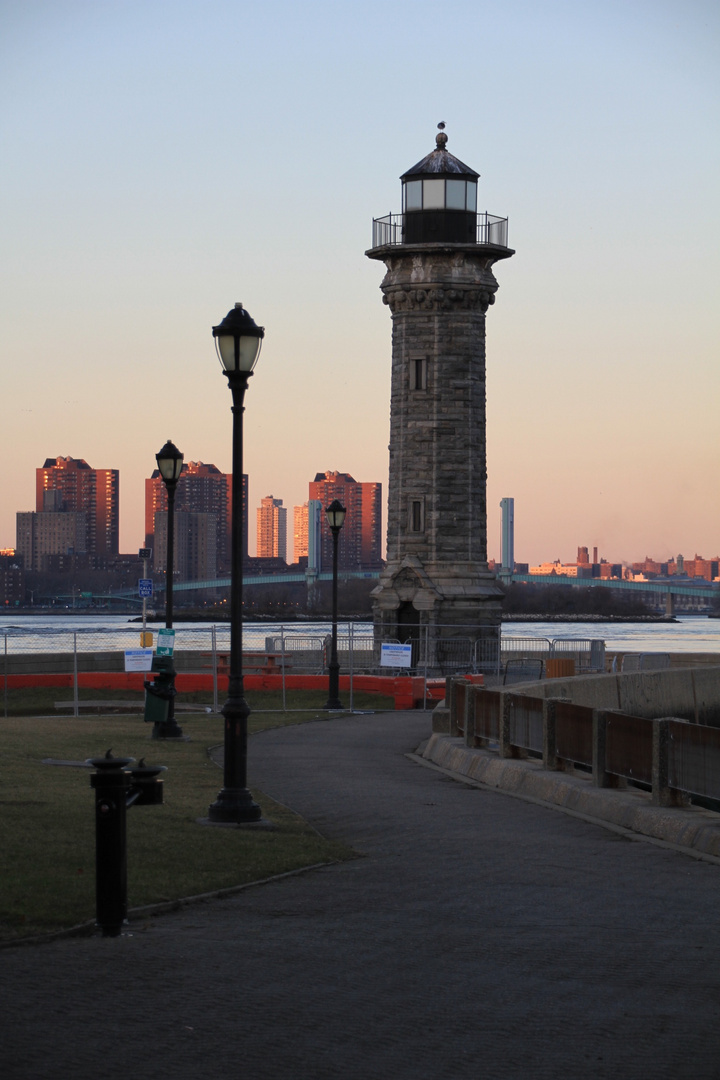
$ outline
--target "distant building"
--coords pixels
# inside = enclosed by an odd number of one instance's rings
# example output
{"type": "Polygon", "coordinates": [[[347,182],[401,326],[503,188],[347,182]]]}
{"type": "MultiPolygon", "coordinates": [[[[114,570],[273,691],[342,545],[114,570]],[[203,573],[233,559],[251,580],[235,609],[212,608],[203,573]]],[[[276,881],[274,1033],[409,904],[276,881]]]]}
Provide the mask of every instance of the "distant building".
{"type": "Polygon", "coordinates": [[[16,551],[25,570],[44,571],[53,568],[58,556],[87,554],[88,516],[85,512],[61,511],[32,512],[17,512],[16,519],[16,551]]]}
{"type": "Polygon", "coordinates": [[[501,568],[506,573],[512,573],[515,565],[514,552],[514,498],[507,497],[502,499],[500,505],[502,513],[502,555],[501,568]]]}
{"type": "Polygon", "coordinates": [[[339,535],[338,554],[338,567],[345,570],[378,569],[382,564],[382,485],[378,483],[359,483],[349,474],[331,471],[316,474],[315,480],[309,483],[309,498],[320,502],[322,506],[320,565],[324,568],[332,567],[332,535],[326,523],[324,511],[334,499],[338,499],[346,508],[347,514],[339,535]]]}
{"type": "Polygon", "coordinates": [[[15,552],[5,554],[0,551],[0,604],[7,606],[14,606],[22,604],[25,598],[25,588],[24,571],[20,564],[15,552]]]}
{"type": "MultiPolygon", "coordinates": [[[[176,488],[175,505],[176,512],[213,514],[216,520],[216,546],[218,570],[222,572],[229,570],[231,559],[232,475],[223,473],[214,465],[201,462],[185,462],[176,488]]],[[[156,513],[167,512],[167,489],[157,468],[145,482],[145,546],[154,547],[154,523],[156,513]]],[[[243,558],[247,558],[247,475],[243,475],[243,558]]]]}
{"type": "Polygon", "coordinates": [[[257,510],[257,558],[279,558],[286,562],[287,556],[287,510],[282,504],[282,500],[269,495],[263,498],[260,506],[257,510]]]}
{"type": "MultiPolygon", "coordinates": [[[[178,581],[193,581],[212,580],[218,576],[217,557],[217,520],[214,514],[199,512],[176,511],[174,517],[174,570],[178,581]]],[[[155,514],[154,529],[153,565],[156,573],[165,573],[167,561],[167,511],[155,514]]]]}
{"type": "Polygon", "coordinates": [[[576,564],[562,564],[559,559],[554,561],[528,567],[530,576],[558,576],[574,578],[591,576],[591,568],[576,564]]]}
{"type": "Polygon", "coordinates": [[[698,578],[702,578],[708,581],[712,581],[718,579],[720,568],[720,556],[717,555],[710,559],[705,559],[696,553],[694,560],[684,560],[684,568],[685,572],[689,577],[698,578]]]}
{"type": "Polygon", "coordinates": [[[308,531],[309,525],[308,504],[306,501],[304,504],[293,507],[293,561],[298,564],[302,558],[307,560],[308,552],[308,531]]]}
{"type": "Polygon", "coordinates": [[[599,567],[600,572],[598,576],[602,579],[615,579],[622,580],[623,574],[623,569],[622,564],[612,564],[603,559],[600,560],[599,567]]]}
{"type": "Polygon", "coordinates": [[[119,471],[114,469],[93,469],[82,459],[60,457],[46,459],[43,467],[36,470],[36,513],[66,513],[86,515],[86,536],[82,550],[101,556],[117,555],[119,548],[119,471]]]}
{"type": "Polygon", "coordinates": [[[298,563],[303,559],[309,569],[322,570],[322,529],[323,507],[320,500],[311,499],[300,506],[294,506],[294,561],[298,563]]]}

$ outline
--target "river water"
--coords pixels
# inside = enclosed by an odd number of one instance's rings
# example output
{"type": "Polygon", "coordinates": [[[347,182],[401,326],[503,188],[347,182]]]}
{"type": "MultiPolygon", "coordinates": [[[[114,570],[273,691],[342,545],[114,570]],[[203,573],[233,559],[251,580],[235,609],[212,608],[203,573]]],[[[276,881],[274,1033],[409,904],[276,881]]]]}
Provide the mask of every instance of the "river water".
{"type": "MultiPolygon", "coordinates": [[[[506,622],[502,628],[503,638],[548,639],[566,638],[603,640],[609,652],[720,652],[720,620],[701,616],[680,616],[672,623],[620,622],[506,622]]],[[[71,651],[76,640],[78,650],[87,651],[96,648],[131,648],[139,645],[141,624],[128,621],[128,615],[0,615],[0,648],[4,645],[7,652],[71,651]]],[[[243,640],[245,648],[264,649],[266,637],[275,636],[324,638],[331,630],[330,622],[244,623],[243,640]]],[[[176,647],[210,648],[212,624],[175,621],[176,647]]],[[[355,639],[372,637],[372,623],[339,623],[339,638],[345,642],[350,635],[355,639]]],[[[217,648],[226,648],[229,642],[229,623],[218,623],[216,632],[217,648]]],[[[147,627],[156,632],[162,623],[152,623],[147,627]]]]}

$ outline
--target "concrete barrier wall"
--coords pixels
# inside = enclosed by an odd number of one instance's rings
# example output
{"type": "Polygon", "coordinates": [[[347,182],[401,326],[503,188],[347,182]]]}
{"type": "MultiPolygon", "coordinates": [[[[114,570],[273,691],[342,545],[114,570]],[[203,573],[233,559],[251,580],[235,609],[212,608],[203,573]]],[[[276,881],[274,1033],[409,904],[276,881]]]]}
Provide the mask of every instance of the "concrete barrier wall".
{"type": "Polygon", "coordinates": [[[673,716],[697,723],[720,726],[720,666],[706,667],[691,669],[672,669],[654,672],[581,676],[523,684],[516,691],[528,696],[547,698],[563,698],[591,708],[615,710],[646,718],[673,716]]]}

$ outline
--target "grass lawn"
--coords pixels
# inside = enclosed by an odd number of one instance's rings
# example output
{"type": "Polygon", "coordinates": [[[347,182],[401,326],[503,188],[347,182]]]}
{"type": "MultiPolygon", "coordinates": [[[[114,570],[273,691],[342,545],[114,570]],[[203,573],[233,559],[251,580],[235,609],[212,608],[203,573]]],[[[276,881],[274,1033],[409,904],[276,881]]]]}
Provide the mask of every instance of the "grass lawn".
{"type": "MultiPolygon", "coordinates": [[[[90,787],[91,769],[44,765],[42,759],[79,760],[102,755],[111,747],[115,756],[145,757],[149,764],[165,764],[164,805],[132,808],[128,811],[128,902],[130,908],[214,891],[323,862],[354,857],[346,846],[322,838],[301,818],[255,791],[253,796],[276,827],[272,830],[216,829],[197,825],[222,786],[222,771],[208,758],[208,748],[223,742],[223,718],[217,714],[182,714],[178,718],[190,742],[164,743],[149,740],[150,727],[138,716],[12,717],[1,720],[3,750],[0,795],[0,845],[2,868],[0,879],[0,942],[45,933],[92,920],[95,914],[94,793],[90,787]]],[[[261,693],[252,696],[251,731],[328,716],[308,699],[294,706],[308,710],[300,713],[260,711],[274,704],[261,693]]],[[[363,698],[364,708],[387,709],[386,700],[369,695],[363,698]]]]}
{"type": "MultiPolygon", "coordinates": [[[[70,715],[70,708],[59,711],[54,707],[57,702],[73,703],[72,687],[30,687],[20,689],[9,689],[0,697],[0,720],[4,715],[13,716],[70,715]]],[[[327,687],[323,691],[287,690],[285,697],[285,708],[292,711],[321,710],[327,699],[327,687]]],[[[92,689],[80,687],[78,693],[78,700],[131,701],[141,704],[144,699],[144,691],[135,692],[121,689],[92,689]]],[[[249,691],[246,696],[254,712],[279,711],[283,709],[282,690],[272,691],[249,691]]],[[[353,696],[353,708],[362,711],[392,711],[395,706],[393,697],[356,691],[353,696]]],[[[194,703],[200,707],[199,712],[212,705],[212,692],[181,692],[176,700],[180,703],[194,703]]],[[[344,706],[349,707],[349,692],[343,691],[340,696],[344,706]]],[[[220,692],[219,703],[221,707],[226,695],[220,692]]],[[[298,722],[297,716],[292,722],[298,722]]]]}

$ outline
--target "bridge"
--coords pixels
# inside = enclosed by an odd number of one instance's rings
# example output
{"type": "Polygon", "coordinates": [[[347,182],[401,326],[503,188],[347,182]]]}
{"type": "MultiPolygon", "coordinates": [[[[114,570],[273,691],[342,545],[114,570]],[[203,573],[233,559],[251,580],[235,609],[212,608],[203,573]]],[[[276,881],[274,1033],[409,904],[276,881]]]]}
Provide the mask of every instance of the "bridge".
{"type": "MultiPolygon", "coordinates": [[[[682,578],[676,582],[666,581],[634,581],[594,578],[578,578],[560,575],[499,574],[499,578],[506,584],[531,584],[568,586],[578,588],[604,588],[633,593],[655,594],[666,598],[679,597],[689,597],[709,601],[720,598],[720,585],[701,580],[682,578]]],[[[319,581],[332,581],[332,572],[294,572],[245,576],[242,583],[246,586],[276,586],[304,584],[309,589],[319,581]]],[[[231,581],[230,576],[219,578],[174,583],[173,593],[220,589],[229,589],[231,581]]],[[[137,587],[118,590],[110,594],[93,595],[92,600],[142,602],[137,596],[137,587]]],[[[379,570],[367,571],[339,571],[339,580],[344,581],[361,579],[378,580],[379,570]]],[[[68,601],[71,596],[56,596],[55,600],[68,601]]],[[[164,592],[164,584],[157,584],[156,592],[164,592]]],[[[85,599],[74,594],[73,600],[85,599]]]]}
{"type": "Polygon", "coordinates": [[[613,579],[565,577],[561,575],[536,575],[515,574],[511,575],[499,575],[503,581],[518,583],[566,585],[577,587],[601,587],[632,592],[643,592],[679,596],[700,597],[706,599],[720,598],[720,586],[701,579],[702,583],[695,584],[694,579],[682,578],[678,583],[667,581],[630,581],[613,579]]]}

